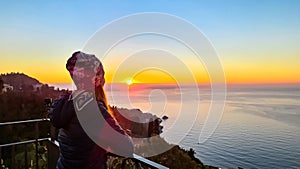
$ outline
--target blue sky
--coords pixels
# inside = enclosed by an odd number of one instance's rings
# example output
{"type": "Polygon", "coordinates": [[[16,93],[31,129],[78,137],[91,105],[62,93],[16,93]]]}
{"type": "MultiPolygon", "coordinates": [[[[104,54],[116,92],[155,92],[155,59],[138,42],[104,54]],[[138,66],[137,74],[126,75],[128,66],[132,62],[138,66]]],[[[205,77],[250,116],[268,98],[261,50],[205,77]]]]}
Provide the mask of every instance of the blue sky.
{"type": "Polygon", "coordinates": [[[295,68],[291,71],[297,71],[295,63],[299,61],[300,53],[298,46],[300,39],[300,1],[294,0],[266,0],[262,1],[246,0],[235,1],[231,0],[223,1],[220,0],[204,1],[108,1],[45,1],[0,1],[0,37],[1,73],[8,71],[27,71],[34,76],[38,77],[43,75],[34,72],[38,71],[42,68],[38,64],[50,64],[47,66],[63,66],[66,59],[74,50],[81,49],[90,36],[106,24],[120,17],[140,12],[160,12],[172,14],[187,20],[203,31],[215,46],[223,62],[229,67],[233,66],[238,63],[252,62],[257,64],[261,64],[270,60],[276,64],[283,63],[290,67],[295,68]],[[27,68],[36,65],[37,68],[33,70],[27,68]]]}

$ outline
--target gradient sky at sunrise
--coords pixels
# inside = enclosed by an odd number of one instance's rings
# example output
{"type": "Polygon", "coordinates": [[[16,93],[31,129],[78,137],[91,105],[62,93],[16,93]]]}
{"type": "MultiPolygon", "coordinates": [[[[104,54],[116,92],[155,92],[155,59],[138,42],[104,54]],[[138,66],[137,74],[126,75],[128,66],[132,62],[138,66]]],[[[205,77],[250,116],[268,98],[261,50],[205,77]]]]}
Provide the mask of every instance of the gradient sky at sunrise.
{"type": "MultiPolygon", "coordinates": [[[[187,20],[199,28],[210,40],[218,53],[226,75],[227,82],[232,83],[279,83],[300,82],[300,47],[300,1],[294,0],[267,0],[261,1],[257,0],[249,1],[244,0],[238,1],[233,0],[221,1],[163,1],[111,1],[107,2],[78,0],[74,1],[30,1],[0,1],[0,73],[15,72],[22,72],[36,78],[44,83],[66,83],[72,81],[65,69],[65,62],[74,51],[82,49],[87,40],[99,29],[110,22],[123,16],[141,12],[160,12],[172,14],[187,20]]],[[[155,83],[162,82],[176,82],[172,78],[162,72],[153,70],[149,71],[145,70],[144,74],[137,74],[133,82],[155,83]],[[159,76],[165,78],[155,78],[159,76]]],[[[209,79],[204,70],[200,73],[197,66],[193,66],[193,62],[186,58],[187,62],[191,63],[190,69],[196,72],[198,82],[207,82],[209,79]]],[[[112,76],[113,63],[104,61],[104,66],[108,67],[106,77],[108,82],[112,82],[112,76]]],[[[129,77],[120,75],[114,82],[125,82],[129,77]]],[[[177,75],[176,80],[180,82],[190,82],[183,76],[177,75]]]]}

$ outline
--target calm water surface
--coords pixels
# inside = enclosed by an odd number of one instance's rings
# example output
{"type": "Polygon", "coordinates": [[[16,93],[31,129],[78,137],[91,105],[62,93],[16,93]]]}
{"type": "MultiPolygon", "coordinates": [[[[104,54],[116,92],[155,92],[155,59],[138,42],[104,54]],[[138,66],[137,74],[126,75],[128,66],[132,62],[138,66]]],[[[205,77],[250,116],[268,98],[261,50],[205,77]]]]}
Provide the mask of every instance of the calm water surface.
{"type": "Polygon", "coordinates": [[[163,122],[165,132],[161,135],[170,143],[177,143],[186,149],[193,148],[196,152],[196,156],[202,160],[205,164],[226,168],[235,168],[239,167],[248,168],[300,168],[300,85],[242,85],[228,86],[226,105],[224,111],[222,118],[217,128],[210,138],[203,143],[198,142],[199,135],[204,124],[209,110],[211,95],[208,87],[200,86],[196,88],[192,86],[186,86],[180,89],[178,86],[169,86],[165,85],[155,86],[131,86],[118,85],[114,86],[106,86],[110,103],[121,107],[132,108],[138,108],[146,112],[150,112],[160,117],[166,115],[170,118],[163,122]]]}

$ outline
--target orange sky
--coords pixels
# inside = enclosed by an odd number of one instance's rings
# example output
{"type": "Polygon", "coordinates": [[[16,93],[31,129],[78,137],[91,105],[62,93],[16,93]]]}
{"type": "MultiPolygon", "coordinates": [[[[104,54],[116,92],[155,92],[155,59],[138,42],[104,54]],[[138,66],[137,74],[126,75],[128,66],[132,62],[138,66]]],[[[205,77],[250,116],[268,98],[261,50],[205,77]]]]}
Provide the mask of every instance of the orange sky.
{"type": "MultiPolygon", "coordinates": [[[[166,1],[158,3],[134,2],[129,6],[122,3],[102,2],[96,2],[92,5],[83,1],[76,3],[50,1],[32,2],[25,2],[3,1],[1,6],[6,6],[0,13],[1,24],[0,29],[0,73],[21,72],[37,79],[43,83],[70,83],[71,79],[65,68],[66,61],[72,53],[83,48],[88,39],[100,28],[114,20],[124,16],[146,11],[151,11],[167,13],[183,18],[199,29],[209,40],[213,45],[223,66],[227,83],[300,83],[300,70],[299,66],[300,60],[300,28],[299,1],[281,2],[266,1],[258,6],[256,2],[249,1],[241,3],[231,2],[200,2],[194,1],[188,2],[182,1],[170,2],[166,1]],[[82,13],[75,10],[79,6],[87,12],[82,13]],[[183,10],[172,10],[179,8],[183,10]]],[[[135,83],[190,83],[194,82],[201,83],[209,83],[211,78],[203,63],[183,47],[170,39],[162,37],[144,37],[140,39],[131,39],[127,41],[127,45],[120,44],[118,49],[112,51],[110,56],[102,61],[106,71],[106,83],[117,82],[126,82],[129,78],[135,83]],[[153,56],[148,53],[140,53],[123,62],[121,56],[125,55],[129,50],[137,49],[152,42],[163,49],[170,49],[170,53],[159,53],[153,56]],[[176,53],[180,58],[174,59],[171,52],[176,53]]],[[[216,82],[220,81],[223,71],[213,75],[216,82]]]]}
{"type": "MultiPolygon", "coordinates": [[[[226,59],[223,59],[223,65],[227,83],[300,83],[300,68],[297,67],[300,62],[286,63],[278,61],[274,61],[263,63],[230,62],[226,62],[226,59]]],[[[201,67],[190,65],[191,72],[183,72],[179,69],[174,69],[173,72],[169,73],[159,70],[152,69],[141,71],[126,69],[126,72],[120,69],[116,73],[116,68],[108,63],[103,63],[106,70],[106,79],[107,83],[114,82],[125,82],[130,79],[135,83],[192,83],[190,82],[206,83],[210,82],[209,76],[202,65],[201,67]]],[[[11,61],[5,64],[1,63],[0,71],[1,73],[14,72],[23,72],[35,78],[44,83],[70,83],[71,79],[65,68],[65,59],[62,59],[61,62],[53,63],[49,62],[49,64],[46,63],[40,64],[33,62],[11,61]]]]}

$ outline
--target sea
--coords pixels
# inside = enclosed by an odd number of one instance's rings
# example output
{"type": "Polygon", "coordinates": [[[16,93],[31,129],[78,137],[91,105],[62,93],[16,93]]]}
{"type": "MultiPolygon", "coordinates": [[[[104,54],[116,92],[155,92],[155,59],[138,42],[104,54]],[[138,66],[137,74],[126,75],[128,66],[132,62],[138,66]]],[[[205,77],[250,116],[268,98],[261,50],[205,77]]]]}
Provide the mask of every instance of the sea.
{"type": "MultiPolygon", "coordinates": [[[[179,145],[188,150],[191,148],[196,152],[195,156],[201,160],[204,164],[224,168],[300,168],[300,84],[265,84],[249,85],[245,84],[227,85],[226,97],[223,101],[224,107],[220,112],[212,112],[215,111],[220,111],[212,108],[216,102],[220,104],[220,100],[215,101],[212,92],[211,85],[195,85],[185,84],[181,85],[167,84],[134,84],[130,85],[122,84],[108,84],[105,87],[110,104],[125,108],[138,108],[144,112],[148,112],[154,114],[159,117],[167,116],[169,118],[162,121],[163,129],[161,136],[170,143],[179,145]],[[205,127],[210,126],[210,131],[204,131],[205,127]],[[203,132],[209,132],[204,134],[208,137],[203,138],[203,132]]],[[[54,84],[56,87],[73,89],[71,84],[54,84]]]]}

